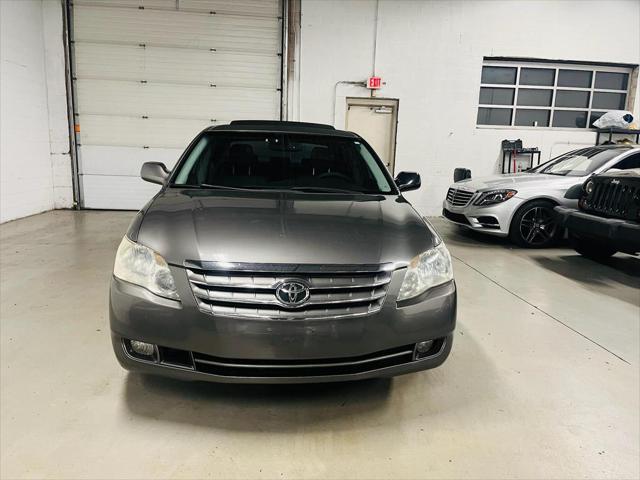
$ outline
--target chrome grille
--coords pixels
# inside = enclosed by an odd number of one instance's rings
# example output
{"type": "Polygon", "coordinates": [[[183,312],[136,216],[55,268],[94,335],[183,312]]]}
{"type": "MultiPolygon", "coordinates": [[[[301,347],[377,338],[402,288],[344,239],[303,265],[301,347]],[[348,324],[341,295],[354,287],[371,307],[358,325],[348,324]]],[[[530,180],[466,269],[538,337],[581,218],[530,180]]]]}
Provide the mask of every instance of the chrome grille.
{"type": "Polygon", "coordinates": [[[231,268],[210,263],[196,264],[187,261],[187,277],[200,310],[206,314],[255,318],[279,318],[283,319],[343,317],[372,314],[381,309],[393,271],[387,265],[335,266],[265,264],[232,264],[231,268]],[[300,281],[309,286],[309,298],[299,306],[288,306],[281,303],[276,296],[276,288],[285,281],[300,281]]]}
{"type": "Polygon", "coordinates": [[[473,196],[475,192],[471,192],[463,190],[453,188],[449,188],[447,195],[447,200],[450,205],[458,207],[463,207],[467,205],[473,196]]]}

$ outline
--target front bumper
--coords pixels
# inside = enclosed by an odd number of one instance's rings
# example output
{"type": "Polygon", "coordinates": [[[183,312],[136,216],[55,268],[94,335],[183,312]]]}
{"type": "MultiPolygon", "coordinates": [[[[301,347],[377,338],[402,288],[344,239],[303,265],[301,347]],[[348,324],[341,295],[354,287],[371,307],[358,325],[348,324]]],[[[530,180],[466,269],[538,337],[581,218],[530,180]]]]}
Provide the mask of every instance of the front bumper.
{"type": "Polygon", "coordinates": [[[131,355],[126,344],[126,340],[112,333],[112,342],[118,361],[125,369],[144,373],[157,374],[183,380],[228,383],[251,383],[270,384],[293,383],[314,383],[363,380],[373,378],[390,377],[437,367],[445,361],[451,350],[453,338],[452,334],[437,340],[432,350],[423,358],[416,358],[416,353],[413,345],[388,350],[361,357],[353,357],[334,359],[298,361],[261,361],[249,360],[239,361],[200,354],[195,352],[180,351],[180,361],[175,362],[176,350],[159,347],[156,358],[152,361],[142,360],[131,355]],[[167,358],[163,357],[164,351],[169,353],[167,358]]]}
{"type": "Polygon", "coordinates": [[[634,253],[640,252],[640,223],[619,219],[601,217],[575,209],[557,206],[554,210],[560,225],[567,228],[570,234],[602,242],[615,248],[619,251],[633,254],[634,253]]]}
{"type": "Polygon", "coordinates": [[[398,309],[395,300],[406,270],[401,269],[394,272],[384,304],[379,312],[359,317],[304,319],[298,320],[230,317],[199,312],[183,269],[171,267],[182,302],[162,299],[139,287],[113,278],[110,293],[110,321],[114,351],[123,368],[185,379],[235,383],[293,383],[328,382],[392,376],[436,367],[444,362],[450,352],[456,317],[456,287],[453,281],[430,290],[414,301],[398,309]],[[160,346],[158,356],[151,362],[135,357],[127,348],[127,340],[139,340],[160,346]],[[417,358],[413,350],[415,343],[434,339],[434,346],[424,357],[417,358]],[[163,351],[192,361],[163,362],[163,351]]]}
{"type": "Polygon", "coordinates": [[[497,236],[503,237],[508,235],[511,221],[514,213],[524,200],[514,197],[502,203],[486,206],[474,206],[475,195],[467,205],[462,207],[454,206],[445,199],[443,202],[443,209],[442,216],[448,221],[473,230],[497,236]]]}

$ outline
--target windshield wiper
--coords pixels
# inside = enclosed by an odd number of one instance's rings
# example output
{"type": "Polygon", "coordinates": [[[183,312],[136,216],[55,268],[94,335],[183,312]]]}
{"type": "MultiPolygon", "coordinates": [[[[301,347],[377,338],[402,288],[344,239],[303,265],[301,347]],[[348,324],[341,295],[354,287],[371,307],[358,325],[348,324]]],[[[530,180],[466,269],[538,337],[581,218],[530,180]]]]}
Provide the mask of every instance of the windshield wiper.
{"type": "Polygon", "coordinates": [[[243,187],[236,187],[221,185],[217,185],[211,184],[203,183],[198,185],[198,188],[207,189],[233,190],[236,191],[250,190],[263,189],[260,187],[249,186],[243,187]]]}
{"type": "Polygon", "coordinates": [[[239,188],[223,186],[224,185],[202,184],[174,184],[176,183],[168,185],[171,186],[169,187],[182,189],[186,188],[205,189],[213,189],[234,190],[240,190],[239,188]]]}
{"type": "Polygon", "coordinates": [[[237,187],[203,183],[198,185],[179,185],[173,184],[172,187],[185,188],[215,189],[219,190],[240,191],[252,190],[271,191],[295,191],[306,192],[329,193],[360,194],[365,194],[378,193],[376,192],[365,192],[361,191],[335,188],[325,187],[304,186],[284,187],[278,187],[274,188],[270,187],[251,186],[237,187]]]}
{"type": "Polygon", "coordinates": [[[335,188],[323,187],[305,186],[307,187],[300,186],[295,187],[291,187],[286,189],[288,190],[306,192],[331,193],[361,194],[365,193],[365,192],[353,190],[335,188]]]}

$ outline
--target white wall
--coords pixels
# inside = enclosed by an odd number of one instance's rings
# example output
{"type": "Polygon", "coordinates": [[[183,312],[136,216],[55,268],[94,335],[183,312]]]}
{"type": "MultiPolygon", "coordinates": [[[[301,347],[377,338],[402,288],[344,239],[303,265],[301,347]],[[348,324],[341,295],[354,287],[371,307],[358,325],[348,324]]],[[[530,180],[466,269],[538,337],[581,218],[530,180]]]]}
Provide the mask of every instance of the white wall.
{"type": "Polygon", "coordinates": [[[0,223],[9,220],[56,208],[71,207],[73,202],[67,121],[63,39],[62,34],[62,9],[60,0],[0,0],[0,223]]]}
{"type": "MultiPolygon", "coordinates": [[[[415,170],[422,174],[423,188],[407,195],[417,208],[426,214],[438,214],[454,168],[460,166],[471,168],[474,177],[497,172],[501,140],[521,138],[526,146],[538,146],[542,151],[542,161],[577,146],[594,144],[596,133],[586,130],[476,128],[476,117],[482,61],[484,56],[504,56],[639,64],[640,60],[640,0],[598,2],[588,1],[417,1],[379,0],[376,72],[387,83],[376,96],[399,98],[399,119],[397,137],[396,171],[415,170]]],[[[340,80],[364,80],[372,73],[376,0],[302,0],[300,80],[300,120],[334,124],[334,85],[340,80]]],[[[368,96],[368,91],[360,87],[338,86],[335,127],[344,128],[345,96],[368,96]]],[[[640,114],[639,96],[636,92],[634,114],[640,114]]]]}

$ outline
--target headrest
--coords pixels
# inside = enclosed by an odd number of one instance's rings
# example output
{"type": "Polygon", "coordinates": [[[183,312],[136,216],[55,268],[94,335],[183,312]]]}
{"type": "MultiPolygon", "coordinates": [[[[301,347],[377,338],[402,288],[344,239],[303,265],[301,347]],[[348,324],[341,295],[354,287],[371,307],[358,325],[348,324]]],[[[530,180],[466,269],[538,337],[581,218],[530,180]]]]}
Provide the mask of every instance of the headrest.
{"type": "Polygon", "coordinates": [[[253,149],[250,144],[242,144],[238,143],[231,146],[230,151],[230,156],[236,158],[243,157],[245,158],[254,154],[253,149]]]}
{"type": "Polygon", "coordinates": [[[311,154],[310,156],[311,160],[319,160],[324,161],[328,159],[328,148],[326,147],[315,147],[311,150],[311,154]]]}

